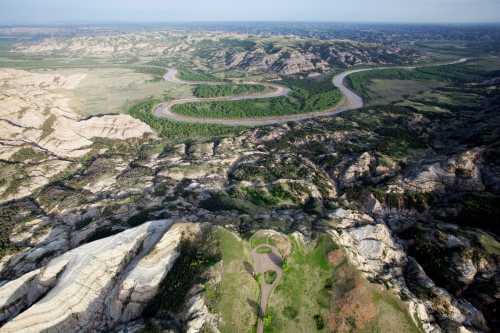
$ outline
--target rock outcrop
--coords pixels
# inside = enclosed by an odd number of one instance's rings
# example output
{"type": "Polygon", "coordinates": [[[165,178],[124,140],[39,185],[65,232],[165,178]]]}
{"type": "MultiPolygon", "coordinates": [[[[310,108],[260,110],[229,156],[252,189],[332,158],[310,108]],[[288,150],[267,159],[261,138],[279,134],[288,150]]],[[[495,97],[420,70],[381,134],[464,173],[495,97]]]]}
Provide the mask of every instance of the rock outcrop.
{"type": "Polygon", "coordinates": [[[486,188],[483,183],[480,169],[481,169],[480,161],[481,149],[473,149],[461,153],[443,161],[439,161],[425,165],[415,170],[413,174],[410,174],[401,181],[403,188],[408,191],[415,191],[424,193],[435,192],[443,193],[446,191],[451,191],[456,190],[474,192],[482,191],[486,188]]]}
{"type": "Polygon", "coordinates": [[[146,223],[136,228],[130,229],[116,235],[89,243],[68,252],[54,259],[42,268],[29,273],[0,287],[0,317],[3,322],[9,321],[0,328],[0,332],[67,332],[105,330],[137,318],[150,300],[155,296],[160,284],[179,255],[178,249],[182,239],[195,237],[201,232],[202,224],[176,223],[171,220],[160,220],[146,223]]]}
{"type": "Polygon", "coordinates": [[[336,242],[344,248],[350,261],[370,279],[382,283],[387,287],[402,296],[406,301],[416,321],[422,324],[423,328],[426,332],[488,332],[488,327],[482,313],[475,308],[472,304],[463,299],[456,299],[444,289],[436,286],[414,259],[407,256],[403,247],[394,236],[383,220],[374,220],[368,215],[340,208],[331,214],[329,224],[331,228],[328,232],[336,242]]]}
{"type": "Polygon", "coordinates": [[[347,187],[352,186],[359,178],[366,177],[370,175],[370,166],[371,168],[373,158],[367,151],[358,157],[355,161],[347,167],[343,174],[341,178],[342,182],[341,181],[342,186],[347,187]]]}

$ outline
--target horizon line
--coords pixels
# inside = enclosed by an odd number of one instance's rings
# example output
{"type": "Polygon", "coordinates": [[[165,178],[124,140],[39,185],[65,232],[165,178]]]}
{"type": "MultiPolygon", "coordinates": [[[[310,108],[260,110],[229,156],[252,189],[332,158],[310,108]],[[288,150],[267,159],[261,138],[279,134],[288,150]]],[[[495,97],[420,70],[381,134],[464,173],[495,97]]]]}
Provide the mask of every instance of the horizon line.
{"type": "Polygon", "coordinates": [[[257,20],[173,20],[157,21],[123,20],[98,20],[94,21],[90,20],[57,21],[35,22],[9,22],[0,24],[0,28],[9,27],[39,27],[62,26],[75,26],[98,25],[114,25],[118,24],[141,25],[197,24],[232,23],[293,23],[313,23],[336,24],[371,24],[375,25],[379,24],[396,25],[500,25],[500,22],[490,21],[347,21],[325,20],[257,20]]]}

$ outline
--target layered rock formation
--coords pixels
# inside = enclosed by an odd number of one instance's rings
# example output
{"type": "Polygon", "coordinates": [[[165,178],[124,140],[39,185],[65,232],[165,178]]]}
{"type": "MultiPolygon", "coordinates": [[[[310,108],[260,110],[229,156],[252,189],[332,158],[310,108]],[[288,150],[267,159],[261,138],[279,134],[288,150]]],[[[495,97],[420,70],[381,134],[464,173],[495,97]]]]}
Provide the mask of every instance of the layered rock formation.
{"type": "Polygon", "coordinates": [[[0,328],[0,332],[56,332],[108,330],[139,317],[147,303],[155,296],[160,284],[179,255],[178,249],[182,240],[196,238],[200,233],[202,224],[176,223],[170,219],[150,222],[110,237],[95,241],[74,249],[50,261],[46,266],[26,274],[0,287],[1,320],[7,323],[0,328]]]}

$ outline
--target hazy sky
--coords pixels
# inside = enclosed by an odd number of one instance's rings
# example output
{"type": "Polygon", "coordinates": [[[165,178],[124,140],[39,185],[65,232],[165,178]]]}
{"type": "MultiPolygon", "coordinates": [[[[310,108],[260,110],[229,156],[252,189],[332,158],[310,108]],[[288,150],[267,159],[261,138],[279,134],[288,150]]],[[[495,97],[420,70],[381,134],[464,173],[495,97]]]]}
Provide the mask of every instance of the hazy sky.
{"type": "Polygon", "coordinates": [[[401,22],[500,22],[500,0],[297,0],[82,0],[0,0],[0,24],[33,23],[110,22],[133,22],[204,21],[273,20],[312,21],[401,22]]]}

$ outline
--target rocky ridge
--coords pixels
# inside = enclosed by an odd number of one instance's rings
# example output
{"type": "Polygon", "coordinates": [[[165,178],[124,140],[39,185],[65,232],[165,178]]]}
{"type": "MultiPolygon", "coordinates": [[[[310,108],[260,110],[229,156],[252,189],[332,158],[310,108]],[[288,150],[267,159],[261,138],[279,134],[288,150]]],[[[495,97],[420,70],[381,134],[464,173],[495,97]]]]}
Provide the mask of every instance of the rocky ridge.
{"type": "Polygon", "coordinates": [[[26,54],[82,56],[110,59],[131,58],[141,58],[153,60],[150,64],[155,65],[158,58],[182,57],[191,60],[194,66],[207,70],[235,70],[256,73],[272,73],[283,76],[316,74],[326,72],[335,68],[347,68],[356,65],[408,64],[423,58],[417,51],[387,45],[341,40],[323,41],[297,38],[258,37],[233,33],[163,31],[159,32],[127,33],[111,35],[50,39],[45,39],[36,43],[18,44],[13,51],[26,54]]]}

